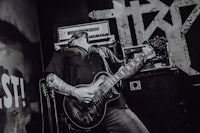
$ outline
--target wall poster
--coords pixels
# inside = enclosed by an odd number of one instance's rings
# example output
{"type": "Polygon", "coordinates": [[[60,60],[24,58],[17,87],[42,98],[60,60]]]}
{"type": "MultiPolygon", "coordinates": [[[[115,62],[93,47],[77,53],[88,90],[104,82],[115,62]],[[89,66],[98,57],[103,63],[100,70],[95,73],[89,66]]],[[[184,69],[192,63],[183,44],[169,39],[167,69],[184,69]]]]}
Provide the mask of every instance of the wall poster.
{"type": "Polygon", "coordinates": [[[0,3],[0,133],[28,133],[41,131],[39,102],[38,83],[38,79],[42,69],[41,63],[40,50],[40,46],[37,21],[35,0],[25,1],[27,0],[1,0],[0,3]]]}

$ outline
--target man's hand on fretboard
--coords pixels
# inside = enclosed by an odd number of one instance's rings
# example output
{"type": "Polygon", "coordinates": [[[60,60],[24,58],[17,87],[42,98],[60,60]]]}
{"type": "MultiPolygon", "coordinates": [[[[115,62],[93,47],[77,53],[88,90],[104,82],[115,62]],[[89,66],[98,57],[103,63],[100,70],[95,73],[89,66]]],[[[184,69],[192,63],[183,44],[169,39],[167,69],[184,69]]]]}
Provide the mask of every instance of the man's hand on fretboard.
{"type": "Polygon", "coordinates": [[[155,57],[156,57],[155,51],[154,50],[150,45],[146,45],[146,46],[142,48],[144,56],[146,56],[146,60],[150,60],[154,58],[155,57]]]}

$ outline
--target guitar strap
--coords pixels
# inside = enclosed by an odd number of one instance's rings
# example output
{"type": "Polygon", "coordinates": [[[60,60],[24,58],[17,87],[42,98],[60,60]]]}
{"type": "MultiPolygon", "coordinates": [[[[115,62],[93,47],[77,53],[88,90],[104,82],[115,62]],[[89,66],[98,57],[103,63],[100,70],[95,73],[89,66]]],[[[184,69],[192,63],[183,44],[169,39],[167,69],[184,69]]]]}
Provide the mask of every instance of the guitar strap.
{"type": "MultiPolygon", "coordinates": [[[[110,74],[113,75],[113,72],[112,72],[106,59],[105,60],[106,56],[104,52],[100,46],[99,51],[99,53],[103,60],[106,71],[110,74]]],[[[120,79],[120,82],[116,84],[119,88],[121,86],[122,88],[122,83],[120,79]]]]}
{"type": "Polygon", "coordinates": [[[99,53],[103,60],[106,71],[112,75],[113,75],[113,74],[110,68],[108,63],[105,58],[106,58],[106,56],[103,50],[101,49],[103,48],[99,48],[99,53]]]}

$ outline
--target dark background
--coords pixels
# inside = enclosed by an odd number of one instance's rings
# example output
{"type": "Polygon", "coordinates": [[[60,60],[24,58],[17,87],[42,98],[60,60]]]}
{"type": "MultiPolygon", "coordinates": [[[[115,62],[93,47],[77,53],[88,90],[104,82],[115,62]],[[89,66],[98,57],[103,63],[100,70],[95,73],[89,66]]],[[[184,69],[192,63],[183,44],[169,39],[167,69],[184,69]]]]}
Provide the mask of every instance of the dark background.
{"type": "MultiPolygon", "coordinates": [[[[200,76],[189,76],[180,70],[176,71],[160,70],[159,71],[149,72],[127,79],[124,83],[126,87],[123,91],[128,104],[132,110],[136,113],[145,124],[151,133],[200,133],[200,117],[198,108],[200,104],[200,86],[193,86],[193,84],[200,82],[200,76]],[[136,80],[141,80],[142,90],[138,91],[130,91],[129,82],[136,80]]],[[[88,13],[94,10],[108,9],[113,8],[112,1],[110,0],[74,0],[68,1],[66,0],[46,1],[37,0],[37,6],[40,32],[44,65],[45,68],[52,57],[53,49],[53,43],[57,41],[57,28],[60,26],[66,26],[85,23],[94,21],[88,18],[88,13]]],[[[199,71],[200,71],[200,65],[199,60],[200,56],[199,35],[200,17],[198,17],[186,35],[186,38],[192,63],[192,67],[199,71]]],[[[193,8],[192,6],[185,8],[181,8],[182,19],[183,23],[189,14],[193,8]]],[[[118,38],[115,19],[109,19],[110,25],[111,33],[116,35],[116,38],[118,38]]],[[[148,18],[144,16],[146,26],[153,19],[148,17],[148,18]]],[[[134,29],[131,25],[133,41],[135,41],[134,29]]],[[[167,1],[160,0],[169,5],[174,1],[172,0],[167,1]]],[[[170,16],[166,16],[166,21],[170,22],[170,16]]],[[[126,0],[126,5],[129,6],[129,0],[126,0]]],[[[140,3],[148,3],[144,0],[141,0],[140,3]]],[[[120,51],[117,56],[122,57],[120,51]]],[[[162,34],[162,30],[157,32],[162,34]]],[[[155,14],[149,15],[153,17],[155,14]]]]}

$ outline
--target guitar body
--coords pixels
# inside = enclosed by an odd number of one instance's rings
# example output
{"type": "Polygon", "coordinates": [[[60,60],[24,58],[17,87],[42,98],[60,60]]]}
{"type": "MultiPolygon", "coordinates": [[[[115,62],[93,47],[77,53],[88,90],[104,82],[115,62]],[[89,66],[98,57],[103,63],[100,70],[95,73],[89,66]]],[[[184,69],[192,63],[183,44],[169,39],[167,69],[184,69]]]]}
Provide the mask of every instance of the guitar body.
{"type": "Polygon", "coordinates": [[[94,97],[90,103],[81,102],[77,99],[75,97],[65,96],[63,102],[63,106],[65,113],[68,117],[72,124],[81,129],[91,129],[95,127],[100,124],[104,117],[106,112],[107,103],[116,99],[119,98],[120,94],[114,89],[116,88],[111,88],[111,89],[106,86],[105,81],[110,75],[106,72],[100,72],[95,76],[94,81],[90,84],[85,84],[76,86],[76,88],[87,87],[90,89],[98,88],[97,92],[96,92],[94,97]]]}

